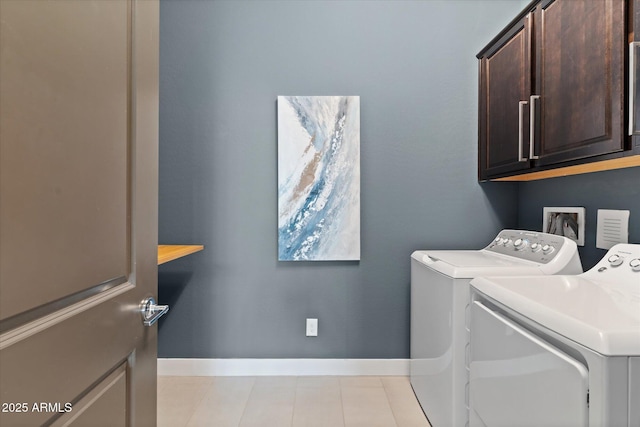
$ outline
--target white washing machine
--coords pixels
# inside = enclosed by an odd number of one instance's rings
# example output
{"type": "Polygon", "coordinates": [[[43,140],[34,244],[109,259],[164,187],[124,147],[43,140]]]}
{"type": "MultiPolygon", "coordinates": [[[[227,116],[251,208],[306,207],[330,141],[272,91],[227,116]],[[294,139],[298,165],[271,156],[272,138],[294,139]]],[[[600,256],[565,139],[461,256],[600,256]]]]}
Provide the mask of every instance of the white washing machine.
{"type": "Polygon", "coordinates": [[[470,426],[534,426],[538,427],[557,426],[640,426],[640,245],[620,244],[613,247],[597,265],[586,273],[573,276],[476,278],[471,282],[472,300],[470,320],[469,405],[470,426]]]}
{"type": "Polygon", "coordinates": [[[502,230],[493,242],[482,250],[416,251],[411,256],[411,385],[427,417],[433,427],[462,427],[468,423],[465,390],[467,375],[465,357],[468,347],[468,335],[465,319],[468,314],[470,288],[469,283],[474,277],[491,275],[496,276],[568,274],[578,274],[583,271],[575,242],[562,236],[519,230],[502,230]]]}

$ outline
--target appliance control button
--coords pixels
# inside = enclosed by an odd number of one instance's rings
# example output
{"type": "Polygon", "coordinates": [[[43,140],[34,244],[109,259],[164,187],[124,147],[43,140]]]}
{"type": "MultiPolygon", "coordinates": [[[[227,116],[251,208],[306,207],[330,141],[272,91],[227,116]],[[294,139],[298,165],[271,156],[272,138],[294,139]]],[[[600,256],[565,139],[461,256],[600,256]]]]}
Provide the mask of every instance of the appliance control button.
{"type": "Polygon", "coordinates": [[[624,258],[617,254],[613,254],[606,260],[613,266],[618,266],[622,264],[624,260],[624,258]]]}
{"type": "Polygon", "coordinates": [[[520,238],[516,240],[515,239],[514,246],[516,250],[522,250],[526,248],[528,244],[528,241],[520,238]]]}
{"type": "Polygon", "coordinates": [[[508,238],[507,238],[503,240],[503,245],[505,246],[509,246],[512,242],[512,240],[508,238]]]}
{"type": "Polygon", "coordinates": [[[622,264],[624,260],[624,258],[617,254],[613,254],[608,258],[608,262],[613,266],[618,266],[622,264]]]}
{"type": "Polygon", "coordinates": [[[555,249],[553,246],[546,244],[542,247],[542,250],[544,254],[548,254],[552,253],[555,249]]]}
{"type": "Polygon", "coordinates": [[[495,238],[494,241],[496,243],[500,243],[502,239],[500,236],[499,236],[495,238]]]}
{"type": "Polygon", "coordinates": [[[632,259],[629,263],[630,266],[633,271],[640,271],[640,258],[635,258],[637,259],[632,259]]]}
{"type": "Polygon", "coordinates": [[[541,250],[541,245],[538,243],[534,243],[531,245],[531,249],[533,252],[537,252],[541,250]]]}

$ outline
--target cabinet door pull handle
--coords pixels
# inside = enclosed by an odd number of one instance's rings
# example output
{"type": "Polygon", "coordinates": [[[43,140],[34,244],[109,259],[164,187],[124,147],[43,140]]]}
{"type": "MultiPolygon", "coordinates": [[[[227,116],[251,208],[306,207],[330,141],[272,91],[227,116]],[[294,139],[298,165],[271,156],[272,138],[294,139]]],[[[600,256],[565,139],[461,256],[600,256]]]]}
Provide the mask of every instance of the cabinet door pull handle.
{"type": "Polygon", "coordinates": [[[528,101],[519,101],[519,143],[518,162],[524,162],[528,160],[528,158],[524,156],[524,119],[523,115],[524,109],[524,105],[528,105],[528,101]]]}
{"type": "Polygon", "coordinates": [[[529,148],[530,146],[529,158],[533,160],[539,159],[539,156],[535,155],[535,113],[535,100],[540,99],[540,95],[531,95],[530,98],[530,141],[529,148]]]}
{"type": "Polygon", "coordinates": [[[640,46],[640,42],[630,42],[629,45],[629,126],[628,133],[630,136],[634,134],[636,130],[635,127],[635,114],[636,92],[635,85],[636,87],[636,78],[640,77],[637,76],[635,71],[636,67],[636,48],[640,46]]]}

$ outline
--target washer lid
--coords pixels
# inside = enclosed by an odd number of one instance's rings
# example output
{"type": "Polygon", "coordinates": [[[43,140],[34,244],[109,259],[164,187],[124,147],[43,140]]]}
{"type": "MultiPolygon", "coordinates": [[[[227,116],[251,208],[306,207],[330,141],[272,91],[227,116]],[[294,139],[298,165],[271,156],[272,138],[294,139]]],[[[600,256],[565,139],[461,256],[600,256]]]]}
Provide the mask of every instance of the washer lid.
{"type": "Polygon", "coordinates": [[[434,270],[453,278],[465,278],[469,279],[480,276],[525,275],[539,275],[543,273],[536,263],[482,250],[478,251],[468,250],[450,250],[448,251],[416,251],[412,254],[412,258],[434,270]]]}
{"type": "Polygon", "coordinates": [[[605,355],[640,355],[640,296],[636,288],[640,288],[640,282],[632,286],[618,286],[592,280],[579,276],[543,276],[545,277],[478,278],[471,281],[471,286],[483,294],[549,329],[599,353],[605,355]]]}

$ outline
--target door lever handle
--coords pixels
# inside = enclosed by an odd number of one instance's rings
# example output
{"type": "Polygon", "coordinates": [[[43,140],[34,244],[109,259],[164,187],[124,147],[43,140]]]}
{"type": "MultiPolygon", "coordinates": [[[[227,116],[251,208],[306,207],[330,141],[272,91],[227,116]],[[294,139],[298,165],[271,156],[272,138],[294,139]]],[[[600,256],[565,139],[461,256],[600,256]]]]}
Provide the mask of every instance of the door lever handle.
{"type": "Polygon", "coordinates": [[[140,305],[142,318],[144,326],[150,326],[154,324],[160,317],[167,313],[169,309],[169,305],[157,305],[155,299],[152,297],[148,297],[142,301],[140,305]]]}

